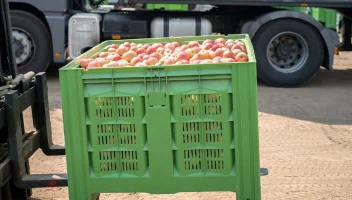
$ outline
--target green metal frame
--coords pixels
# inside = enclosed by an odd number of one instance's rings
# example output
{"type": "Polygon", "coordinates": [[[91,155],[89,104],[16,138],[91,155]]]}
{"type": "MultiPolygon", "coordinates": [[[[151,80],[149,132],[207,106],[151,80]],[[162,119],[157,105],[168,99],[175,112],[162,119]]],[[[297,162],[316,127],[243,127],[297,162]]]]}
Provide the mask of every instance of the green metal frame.
{"type": "Polygon", "coordinates": [[[117,41],[107,41],[95,47],[67,65],[60,69],[60,83],[62,99],[69,190],[70,199],[75,200],[95,198],[98,193],[133,192],[144,192],[158,194],[167,194],[181,192],[220,191],[236,191],[237,200],[261,200],[259,154],[256,62],[252,45],[248,35],[227,35],[226,39],[238,39],[244,41],[248,49],[249,63],[232,63],[193,65],[113,68],[104,68],[85,70],[77,66],[80,59],[96,56],[98,52],[106,51],[108,45],[115,43],[120,44],[126,41],[140,43],[148,43],[178,41],[182,43],[195,40],[215,39],[220,36],[211,36],[145,39],[117,41]],[[181,124],[198,123],[199,143],[186,143],[178,138],[177,134],[181,134],[181,124]],[[125,144],[126,136],[121,137],[123,130],[116,127],[134,123],[135,128],[130,138],[136,137],[125,144]],[[222,134],[221,142],[211,143],[207,130],[216,130],[222,134]],[[208,129],[201,124],[209,122],[225,124],[222,129],[208,129]],[[96,139],[103,132],[107,135],[104,140],[96,139]],[[181,105],[180,98],[187,98],[185,105],[181,105]],[[104,132],[94,128],[103,124],[104,132]],[[189,161],[192,165],[188,169],[184,164],[189,161]],[[193,98],[209,99],[195,102],[193,98]],[[193,111],[187,110],[193,101],[193,111]],[[193,154],[183,155],[183,153],[193,151],[193,154]],[[221,100],[212,94],[221,95],[221,100]],[[183,116],[180,112],[192,113],[183,116]],[[129,114],[122,114],[124,109],[129,114]],[[132,152],[137,152],[138,158],[132,152]]]}

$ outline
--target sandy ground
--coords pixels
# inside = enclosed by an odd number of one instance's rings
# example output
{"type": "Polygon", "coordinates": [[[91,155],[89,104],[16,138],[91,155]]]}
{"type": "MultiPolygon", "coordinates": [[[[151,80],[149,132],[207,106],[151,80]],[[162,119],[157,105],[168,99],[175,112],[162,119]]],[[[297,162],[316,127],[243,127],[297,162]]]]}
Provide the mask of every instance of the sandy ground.
{"type": "MultiPolygon", "coordinates": [[[[347,200],[352,199],[352,53],[342,53],[335,61],[335,72],[330,72],[322,69],[317,76],[310,84],[300,88],[285,89],[281,88],[271,88],[262,83],[258,83],[259,103],[259,118],[261,166],[269,169],[270,175],[262,178],[262,196],[264,200],[283,199],[298,199],[321,200],[326,199],[347,200]]],[[[217,200],[235,199],[235,193],[213,192],[207,193],[180,193],[172,195],[128,194],[103,194],[100,199],[118,200],[122,199],[131,200],[143,200],[160,199],[171,200],[175,199],[210,200],[217,200]]],[[[54,142],[62,145],[64,142],[61,104],[57,71],[48,73],[50,111],[54,142]]],[[[46,157],[39,150],[30,160],[32,173],[64,173],[66,169],[64,157],[46,157]]],[[[52,199],[58,200],[68,199],[67,188],[47,188],[33,190],[32,200],[43,199],[47,200],[52,199]]]]}

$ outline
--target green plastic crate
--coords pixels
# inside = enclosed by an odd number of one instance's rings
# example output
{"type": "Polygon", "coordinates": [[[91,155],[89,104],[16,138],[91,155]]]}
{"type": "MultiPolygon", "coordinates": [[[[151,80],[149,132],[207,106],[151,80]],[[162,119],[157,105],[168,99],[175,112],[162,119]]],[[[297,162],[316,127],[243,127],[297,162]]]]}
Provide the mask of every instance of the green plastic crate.
{"type": "Polygon", "coordinates": [[[93,56],[102,51],[106,51],[108,45],[115,43],[120,44],[126,41],[140,43],[148,43],[177,41],[183,43],[196,40],[201,41],[218,38],[220,36],[209,36],[174,38],[145,39],[118,41],[107,41],[93,48],[60,70],[60,83],[62,99],[69,191],[70,200],[86,200],[99,193],[134,192],[142,192],[164,194],[182,192],[219,191],[236,191],[237,200],[261,200],[259,157],[256,61],[249,35],[227,35],[226,39],[239,39],[245,42],[249,57],[249,63],[232,63],[142,67],[108,68],[91,69],[87,71],[78,67],[79,60],[93,56]]]}
{"type": "Polygon", "coordinates": [[[188,4],[147,4],[147,9],[157,9],[174,10],[188,10],[188,4]]]}
{"type": "Polygon", "coordinates": [[[316,20],[324,23],[326,28],[333,29],[335,30],[337,26],[337,14],[334,10],[321,8],[311,8],[311,16],[316,19],[316,20]]]}

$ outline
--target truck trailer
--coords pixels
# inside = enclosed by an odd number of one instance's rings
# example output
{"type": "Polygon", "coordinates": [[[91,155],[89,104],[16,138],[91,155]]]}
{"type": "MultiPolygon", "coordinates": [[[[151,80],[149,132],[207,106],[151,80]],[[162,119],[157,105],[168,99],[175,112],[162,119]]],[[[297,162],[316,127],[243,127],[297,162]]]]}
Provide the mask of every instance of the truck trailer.
{"type": "Polygon", "coordinates": [[[46,70],[51,63],[64,63],[70,59],[74,59],[87,50],[105,40],[156,37],[194,36],[198,35],[247,33],[253,41],[258,62],[257,73],[259,78],[270,85],[287,87],[301,85],[310,81],[317,73],[321,66],[329,70],[333,70],[334,55],[339,53],[340,40],[336,30],[325,28],[323,24],[305,13],[284,9],[279,7],[321,7],[334,9],[339,12],[347,19],[351,16],[352,0],[308,0],[304,1],[252,0],[225,0],[209,1],[201,0],[185,1],[139,0],[129,1],[132,8],[136,3],[175,4],[212,4],[213,8],[206,11],[195,11],[191,10],[179,11],[156,9],[151,10],[144,7],[117,10],[110,7],[98,7],[104,1],[92,0],[48,0],[44,1],[32,0],[9,0],[13,30],[13,44],[19,73],[24,73],[28,71],[40,72],[46,70]]]}

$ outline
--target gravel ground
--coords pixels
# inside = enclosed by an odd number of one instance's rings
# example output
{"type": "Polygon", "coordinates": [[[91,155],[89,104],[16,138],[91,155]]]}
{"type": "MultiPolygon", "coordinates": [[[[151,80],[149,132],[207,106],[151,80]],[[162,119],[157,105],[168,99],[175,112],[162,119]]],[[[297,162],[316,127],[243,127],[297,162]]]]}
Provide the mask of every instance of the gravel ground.
{"type": "MultiPolygon", "coordinates": [[[[343,53],[335,59],[334,73],[322,69],[317,76],[310,84],[300,88],[283,89],[269,87],[262,83],[258,83],[259,105],[259,121],[261,166],[269,169],[269,176],[262,177],[262,196],[264,200],[283,199],[298,199],[321,200],[326,199],[347,200],[352,199],[352,60],[352,53],[343,53]]],[[[129,194],[103,194],[100,199],[115,200],[125,199],[130,200],[158,200],[189,199],[196,200],[235,199],[235,194],[228,192],[208,192],[206,193],[181,193],[170,195],[153,195],[141,193],[129,194]]],[[[58,74],[56,70],[48,73],[50,112],[54,142],[63,145],[64,141],[61,102],[58,79],[58,74]]],[[[64,173],[66,169],[65,157],[47,157],[39,150],[30,160],[32,173],[64,173]]],[[[33,190],[32,200],[43,199],[47,200],[52,199],[58,200],[68,199],[67,188],[46,188],[33,190]]],[[[30,120],[28,112],[25,114],[27,124],[30,120]]]]}

